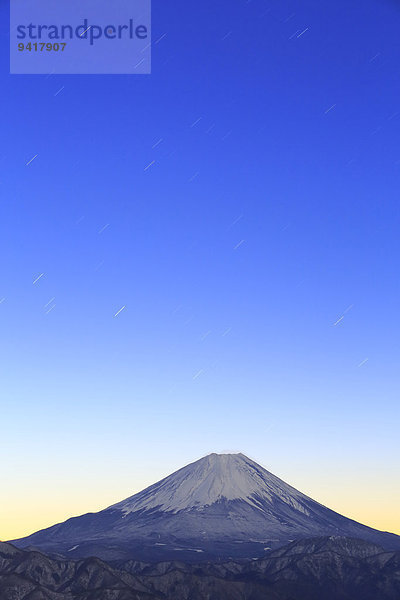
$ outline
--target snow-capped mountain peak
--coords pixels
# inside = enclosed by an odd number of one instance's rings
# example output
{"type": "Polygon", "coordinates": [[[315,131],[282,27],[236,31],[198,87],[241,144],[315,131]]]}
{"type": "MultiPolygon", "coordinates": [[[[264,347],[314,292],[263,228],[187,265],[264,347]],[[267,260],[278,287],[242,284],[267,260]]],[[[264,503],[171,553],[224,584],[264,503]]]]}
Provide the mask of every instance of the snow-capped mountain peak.
{"type": "Polygon", "coordinates": [[[279,497],[282,501],[302,512],[306,512],[306,508],[301,505],[301,499],[306,497],[302,494],[273,475],[243,454],[218,454],[214,453],[186,466],[159,482],[125,500],[109,508],[121,510],[125,515],[136,511],[156,509],[176,513],[183,510],[201,509],[224,500],[239,500],[244,501],[254,507],[262,510],[260,501],[271,503],[273,498],[279,497]]]}

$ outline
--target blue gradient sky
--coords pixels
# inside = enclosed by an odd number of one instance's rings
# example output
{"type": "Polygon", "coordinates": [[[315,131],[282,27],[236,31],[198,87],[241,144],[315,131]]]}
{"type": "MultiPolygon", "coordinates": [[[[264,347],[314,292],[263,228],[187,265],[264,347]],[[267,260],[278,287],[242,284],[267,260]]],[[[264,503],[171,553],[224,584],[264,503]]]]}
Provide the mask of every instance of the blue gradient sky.
{"type": "Polygon", "coordinates": [[[153,75],[147,76],[8,76],[8,12],[1,5],[0,300],[1,439],[7,459],[1,461],[0,539],[16,537],[72,515],[104,508],[209,451],[241,451],[314,498],[362,522],[399,533],[399,346],[400,6],[393,1],[334,2],[279,0],[187,3],[178,0],[172,4],[153,1],[153,41],[153,75]]]}

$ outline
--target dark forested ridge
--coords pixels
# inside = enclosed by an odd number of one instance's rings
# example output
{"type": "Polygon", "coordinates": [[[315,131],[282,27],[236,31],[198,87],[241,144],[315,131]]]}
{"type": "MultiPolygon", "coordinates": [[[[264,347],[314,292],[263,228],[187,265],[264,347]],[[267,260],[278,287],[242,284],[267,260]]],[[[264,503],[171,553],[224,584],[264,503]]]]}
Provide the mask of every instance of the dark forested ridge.
{"type": "Polygon", "coordinates": [[[146,563],[132,560],[111,565],[94,557],[80,560],[70,560],[51,558],[37,551],[20,550],[7,543],[0,543],[0,600],[7,600],[259,600],[348,600],[400,600],[400,552],[390,552],[361,540],[339,537],[326,537],[295,542],[277,550],[268,552],[264,558],[251,561],[237,561],[191,564],[179,562],[146,563]]]}

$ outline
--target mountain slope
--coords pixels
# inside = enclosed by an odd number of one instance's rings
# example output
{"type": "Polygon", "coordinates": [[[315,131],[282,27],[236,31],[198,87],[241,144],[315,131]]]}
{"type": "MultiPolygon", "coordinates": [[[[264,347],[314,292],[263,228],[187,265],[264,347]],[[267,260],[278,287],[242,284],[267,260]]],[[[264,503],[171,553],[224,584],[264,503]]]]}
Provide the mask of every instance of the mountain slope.
{"type": "Polygon", "coordinates": [[[398,600],[400,596],[400,552],[386,552],[374,545],[358,540],[331,537],[303,540],[269,553],[261,560],[219,563],[186,564],[180,561],[148,564],[130,561],[113,567],[98,559],[70,560],[52,559],[40,553],[19,550],[8,544],[0,544],[0,600],[240,600],[351,600],[398,600]]]}
{"type": "Polygon", "coordinates": [[[80,561],[64,560],[54,560],[39,552],[28,552],[17,549],[9,544],[0,542],[0,600],[71,600],[76,598],[80,600],[91,600],[103,598],[109,600],[153,600],[162,597],[147,588],[139,578],[124,571],[118,571],[96,558],[88,558],[80,561]]]}
{"type": "Polygon", "coordinates": [[[340,515],[321,505],[284,482],[242,454],[212,454],[183,468],[139,493],[98,513],[83,515],[14,542],[18,547],[34,547],[49,552],[74,557],[95,555],[108,560],[135,558],[148,561],[172,559],[192,560],[220,558],[258,557],[263,555],[267,549],[282,546],[295,539],[322,536],[345,536],[363,539],[390,549],[400,549],[400,537],[373,530],[340,515]]]}
{"type": "Polygon", "coordinates": [[[175,592],[173,600],[203,600],[207,599],[230,600],[324,600],[398,600],[400,596],[400,552],[386,552],[380,547],[361,540],[339,537],[325,537],[298,541],[277,550],[271,551],[261,560],[190,565],[174,562],[149,565],[128,562],[119,566],[149,583],[153,591],[165,593],[168,597],[172,588],[175,592]]]}

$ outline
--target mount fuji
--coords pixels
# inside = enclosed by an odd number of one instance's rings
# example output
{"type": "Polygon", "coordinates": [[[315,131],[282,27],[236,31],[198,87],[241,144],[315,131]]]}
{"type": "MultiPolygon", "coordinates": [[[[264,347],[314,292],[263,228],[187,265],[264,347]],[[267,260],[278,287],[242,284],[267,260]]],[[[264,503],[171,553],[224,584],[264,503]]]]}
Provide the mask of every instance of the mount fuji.
{"type": "Polygon", "coordinates": [[[256,558],[264,555],[270,548],[277,548],[295,540],[325,536],[342,536],[361,539],[381,546],[389,550],[400,549],[400,536],[375,530],[347,518],[327,508],[290,486],[243,454],[211,454],[187,466],[140,492],[102,511],[76,517],[21,539],[11,541],[19,548],[38,549],[49,554],[74,558],[96,556],[106,560],[127,560],[132,559],[144,561],[181,560],[194,562],[219,559],[256,558]]]}

